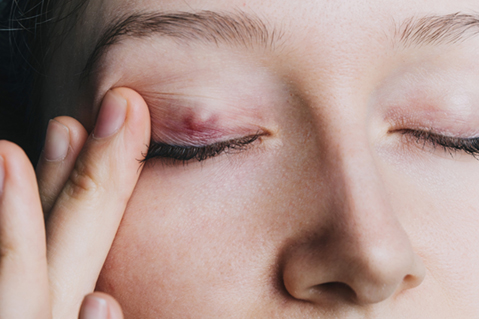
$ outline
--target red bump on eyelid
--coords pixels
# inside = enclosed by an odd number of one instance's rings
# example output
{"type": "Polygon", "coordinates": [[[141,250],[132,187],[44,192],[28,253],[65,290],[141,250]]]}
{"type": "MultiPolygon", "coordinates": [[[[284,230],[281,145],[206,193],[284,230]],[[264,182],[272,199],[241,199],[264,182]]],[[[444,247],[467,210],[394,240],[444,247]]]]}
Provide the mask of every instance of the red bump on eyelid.
{"type": "Polygon", "coordinates": [[[215,128],[215,123],[217,120],[217,116],[214,116],[209,118],[205,120],[201,120],[195,119],[195,115],[190,114],[186,116],[180,121],[180,126],[184,132],[185,131],[191,133],[207,132],[210,131],[215,128]]]}
{"type": "Polygon", "coordinates": [[[184,114],[172,114],[168,113],[163,115],[161,119],[156,116],[152,116],[152,139],[155,141],[159,141],[167,143],[179,143],[195,145],[202,145],[215,142],[229,133],[226,130],[220,126],[219,116],[215,114],[203,119],[198,113],[193,110],[184,110],[184,114]]]}

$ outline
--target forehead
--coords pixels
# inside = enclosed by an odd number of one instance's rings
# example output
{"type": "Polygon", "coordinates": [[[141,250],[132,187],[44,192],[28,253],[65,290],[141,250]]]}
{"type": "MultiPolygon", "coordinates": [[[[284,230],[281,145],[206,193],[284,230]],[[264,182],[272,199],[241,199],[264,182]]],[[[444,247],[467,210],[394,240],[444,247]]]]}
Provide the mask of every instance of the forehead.
{"type": "MultiPolygon", "coordinates": [[[[196,12],[207,10],[221,12],[244,12],[258,16],[268,24],[281,25],[285,31],[299,29],[304,37],[315,33],[315,37],[318,41],[329,38],[342,39],[341,34],[362,34],[391,28],[395,24],[409,17],[434,14],[441,15],[477,9],[478,3],[474,0],[460,0],[456,1],[442,0],[421,0],[417,1],[409,0],[394,1],[388,0],[361,0],[357,1],[343,0],[336,1],[326,0],[295,1],[291,0],[274,1],[236,0],[223,1],[215,0],[192,0],[186,1],[164,0],[160,1],[154,0],[106,0],[102,1],[88,1],[88,8],[84,18],[88,20],[87,26],[97,31],[117,17],[133,12],[147,12],[151,11],[172,12],[196,12]],[[328,30],[328,33],[316,34],[318,30],[328,30]]],[[[349,37],[349,41],[354,43],[354,38],[349,37]]]]}
{"type": "MultiPolygon", "coordinates": [[[[451,27],[447,20],[456,13],[470,14],[474,8],[478,9],[479,5],[475,0],[446,1],[448,0],[396,1],[366,0],[362,1],[262,1],[240,0],[222,1],[169,1],[139,0],[135,1],[119,0],[107,0],[103,1],[89,1],[77,27],[76,35],[68,40],[76,42],[71,45],[81,52],[82,60],[94,50],[103,35],[116,24],[122,23],[132,15],[173,14],[184,20],[190,20],[185,14],[203,14],[203,21],[199,28],[204,29],[204,21],[211,20],[207,13],[217,14],[241,21],[241,16],[246,16],[273,36],[265,41],[274,42],[275,46],[285,45],[287,51],[291,51],[293,55],[301,55],[303,60],[320,54],[323,61],[330,59],[329,63],[334,63],[338,60],[351,62],[345,64],[348,69],[364,56],[375,59],[387,49],[395,45],[401,36],[408,32],[410,37],[425,38],[426,42],[435,37],[441,39],[441,32],[451,27]],[[443,16],[434,22],[433,16],[443,16]],[[424,17],[429,17],[428,21],[420,21],[424,17]],[[417,37],[418,28],[422,35],[417,37]],[[438,33],[441,24],[443,29],[438,33]]],[[[479,31],[477,16],[471,18],[455,24],[461,26],[448,35],[453,41],[463,33],[479,31]],[[469,30],[470,26],[475,24],[473,31],[469,30]]],[[[241,29],[244,25],[244,21],[233,23],[219,21],[215,23],[209,23],[208,27],[218,34],[228,33],[233,29],[241,29]]],[[[176,34],[188,33],[199,25],[190,24],[190,28],[175,29],[176,34]]],[[[247,26],[245,30],[239,30],[242,35],[252,30],[247,26]]],[[[143,30],[147,36],[156,32],[148,32],[147,25],[143,30]]],[[[132,25],[128,26],[115,32],[122,33],[132,25]]]]}
{"type": "MultiPolygon", "coordinates": [[[[322,79],[331,83],[335,82],[350,86],[359,77],[364,77],[378,69],[388,70],[392,68],[389,55],[396,54],[395,47],[409,25],[416,25],[409,34],[413,39],[418,29],[422,29],[423,44],[433,37],[438,38],[437,27],[442,25],[442,31],[452,28],[446,23],[449,17],[457,13],[471,14],[469,18],[474,19],[471,13],[479,8],[478,0],[420,0],[386,1],[382,0],[340,1],[315,0],[311,1],[277,1],[231,0],[227,1],[211,0],[207,1],[195,0],[186,1],[126,0],[113,0],[95,1],[91,0],[86,2],[71,35],[62,44],[50,74],[50,82],[46,85],[65,87],[65,83],[71,83],[71,90],[66,89],[61,92],[54,92],[55,97],[65,95],[64,100],[72,100],[72,92],[77,91],[79,79],[65,79],[65,76],[83,74],[91,59],[92,55],[107,30],[132,15],[137,14],[176,14],[182,18],[191,13],[217,13],[223,16],[236,17],[244,15],[264,26],[268,34],[275,39],[276,55],[274,61],[282,68],[289,68],[294,79],[299,85],[318,85],[313,80],[322,79]],[[438,20],[430,19],[421,26],[421,18],[433,16],[443,16],[438,20]]],[[[453,35],[453,39],[465,34],[477,33],[478,27],[474,21],[465,19],[453,35]],[[475,25],[473,29],[468,29],[467,25],[475,25]]],[[[237,29],[238,25],[220,23],[208,26],[221,34],[237,29]]],[[[71,105],[97,105],[102,92],[97,90],[95,97],[83,103],[71,102],[65,103],[71,105]]],[[[127,38],[121,38],[122,50],[135,50],[127,38]]],[[[190,30],[182,29],[177,31],[187,33],[198,26],[189,24],[190,30]]],[[[152,32],[150,36],[145,32],[148,41],[159,33],[152,32]]],[[[215,51],[218,47],[213,44],[208,50],[215,51]]],[[[139,52],[148,56],[152,52],[139,52]]],[[[71,5],[78,5],[73,0],[71,5]]],[[[246,28],[243,33],[251,31],[246,28]]]]}

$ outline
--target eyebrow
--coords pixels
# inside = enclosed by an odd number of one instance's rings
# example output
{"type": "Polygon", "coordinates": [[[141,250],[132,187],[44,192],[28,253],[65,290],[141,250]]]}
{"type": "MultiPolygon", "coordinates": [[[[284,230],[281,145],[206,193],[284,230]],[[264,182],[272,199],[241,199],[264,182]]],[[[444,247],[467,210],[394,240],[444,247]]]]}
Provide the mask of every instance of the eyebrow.
{"type": "MultiPolygon", "coordinates": [[[[272,51],[284,34],[276,29],[269,30],[265,23],[258,17],[241,12],[224,14],[211,11],[202,11],[197,13],[184,12],[168,13],[157,12],[137,13],[120,17],[110,24],[101,35],[88,59],[81,75],[83,79],[89,76],[93,69],[95,64],[107,50],[111,46],[118,43],[127,38],[143,38],[160,35],[187,41],[198,41],[218,45],[222,43],[250,48],[259,46],[272,51]]],[[[454,13],[446,15],[434,15],[423,17],[412,17],[395,26],[393,41],[394,45],[398,44],[404,48],[432,45],[451,44],[458,43],[479,34],[479,16],[474,14],[454,13]]]]}
{"type": "Polygon", "coordinates": [[[281,37],[281,33],[274,29],[269,30],[266,25],[260,18],[241,12],[225,14],[209,11],[202,11],[197,13],[184,12],[170,13],[153,12],[149,13],[137,13],[121,17],[109,25],[99,38],[82,72],[82,77],[88,76],[92,71],[95,64],[110,46],[118,43],[127,38],[146,38],[155,35],[165,36],[188,41],[198,41],[218,45],[222,43],[250,48],[259,46],[273,51],[275,45],[281,37]]]}
{"type": "Polygon", "coordinates": [[[403,48],[408,48],[416,46],[435,45],[448,45],[462,42],[479,34],[479,15],[459,13],[444,15],[440,16],[434,15],[419,18],[413,17],[408,19],[396,27],[394,40],[396,44],[400,44],[403,48]]]}

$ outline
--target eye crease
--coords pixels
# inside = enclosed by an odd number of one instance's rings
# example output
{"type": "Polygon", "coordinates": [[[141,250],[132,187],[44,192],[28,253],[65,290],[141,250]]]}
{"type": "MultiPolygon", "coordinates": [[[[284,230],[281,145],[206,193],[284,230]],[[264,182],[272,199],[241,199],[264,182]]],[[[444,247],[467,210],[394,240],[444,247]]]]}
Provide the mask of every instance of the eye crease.
{"type": "Polygon", "coordinates": [[[215,157],[223,153],[238,152],[243,151],[249,148],[253,142],[257,141],[264,134],[256,133],[256,134],[234,139],[214,143],[209,145],[199,146],[172,145],[164,143],[152,141],[146,154],[140,162],[144,163],[151,159],[157,158],[170,159],[176,161],[180,161],[184,163],[193,160],[200,162],[210,158],[215,157]]]}

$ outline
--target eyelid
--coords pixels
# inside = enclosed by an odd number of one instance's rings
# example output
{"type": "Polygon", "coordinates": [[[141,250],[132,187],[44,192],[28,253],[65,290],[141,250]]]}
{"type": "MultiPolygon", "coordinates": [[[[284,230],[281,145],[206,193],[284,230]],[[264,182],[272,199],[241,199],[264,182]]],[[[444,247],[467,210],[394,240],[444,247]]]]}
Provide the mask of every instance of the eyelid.
{"type": "Polygon", "coordinates": [[[388,130],[388,134],[395,133],[401,133],[416,132],[426,134],[431,136],[461,140],[470,140],[474,139],[479,138],[479,135],[471,132],[473,134],[461,133],[464,131],[457,130],[454,133],[453,131],[439,128],[433,128],[429,126],[419,125],[415,125],[405,126],[401,125],[400,127],[394,128],[388,130]]]}
{"type": "Polygon", "coordinates": [[[241,151],[245,150],[254,142],[267,134],[261,133],[256,133],[256,134],[234,139],[213,143],[208,145],[200,146],[176,145],[172,145],[164,143],[160,143],[152,141],[147,153],[141,161],[143,163],[154,158],[161,158],[181,161],[186,162],[192,160],[202,161],[229,151],[241,151]]]}
{"type": "Polygon", "coordinates": [[[436,133],[432,130],[403,129],[395,131],[400,133],[404,136],[412,139],[417,144],[422,144],[423,149],[428,145],[432,146],[435,150],[438,146],[443,148],[444,151],[448,152],[451,156],[458,151],[461,151],[478,159],[479,155],[479,137],[467,138],[463,138],[440,134],[436,133]]]}
{"type": "Polygon", "coordinates": [[[442,136],[454,138],[468,139],[472,138],[479,137],[479,121],[470,117],[466,119],[462,118],[457,118],[454,114],[434,113],[422,114],[424,113],[408,113],[407,115],[390,112],[386,117],[386,121],[389,125],[388,133],[392,133],[406,129],[419,131],[423,131],[442,136]]]}

